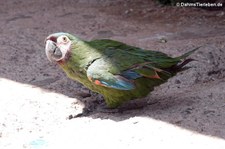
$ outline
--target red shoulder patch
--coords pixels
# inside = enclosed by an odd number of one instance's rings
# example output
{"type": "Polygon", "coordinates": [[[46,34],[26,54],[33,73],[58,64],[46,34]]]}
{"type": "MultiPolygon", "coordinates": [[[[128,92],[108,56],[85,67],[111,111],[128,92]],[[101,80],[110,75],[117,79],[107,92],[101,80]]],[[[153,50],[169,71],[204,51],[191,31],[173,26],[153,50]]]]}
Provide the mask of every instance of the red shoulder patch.
{"type": "Polygon", "coordinates": [[[106,86],[100,82],[102,81],[96,80],[93,82],[97,85],[104,86],[106,86]]]}

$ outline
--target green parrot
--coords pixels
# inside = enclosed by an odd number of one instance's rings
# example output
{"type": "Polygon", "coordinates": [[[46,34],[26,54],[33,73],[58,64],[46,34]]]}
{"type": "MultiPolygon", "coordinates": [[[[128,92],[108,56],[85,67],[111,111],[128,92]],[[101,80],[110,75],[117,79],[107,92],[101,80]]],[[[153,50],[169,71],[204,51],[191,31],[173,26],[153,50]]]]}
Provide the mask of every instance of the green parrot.
{"type": "Polygon", "coordinates": [[[81,83],[92,91],[102,94],[106,103],[109,108],[116,108],[127,101],[147,96],[154,88],[165,82],[179,72],[184,70],[186,64],[194,59],[186,59],[190,54],[194,52],[197,48],[178,57],[173,58],[161,52],[155,51],[145,50],[137,47],[131,46],[121,42],[107,39],[96,40],[88,41],[82,40],[68,33],[59,32],[49,35],[46,39],[46,45],[45,50],[47,57],[50,61],[55,62],[60,66],[67,75],[70,78],[81,83]]]}

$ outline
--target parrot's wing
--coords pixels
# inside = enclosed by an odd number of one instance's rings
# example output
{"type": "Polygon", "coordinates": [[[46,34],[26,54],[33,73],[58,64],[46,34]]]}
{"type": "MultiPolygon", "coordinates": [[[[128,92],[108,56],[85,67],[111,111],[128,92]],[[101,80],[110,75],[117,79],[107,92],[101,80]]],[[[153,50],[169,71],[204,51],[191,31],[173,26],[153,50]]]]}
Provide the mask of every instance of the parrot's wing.
{"type": "Polygon", "coordinates": [[[101,61],[96,61],[90,65],[87,70],[87,75],[88,79],[96,85],[98,85],[103,86],[120,90],[130,90],[135,89],[135,86],[133,81],[126,78],[121,75],[115,75],[109,72],[107,69],[108,66],[101,63],[101,61]]]}
{"type": "Polygon", "coordinates": [[[157,79],[164,80],[164,78],[170,77],[173,75],[172,74],[164,70],[151,66],[151,64],[147,62],[148,63],[144,63],[136,65],[135,65],[124,71],[120,72],[120,74],[116,74],[116,75],[111,73],[108,68],[108,65],[103,62],[105,61],[97,60],[87,68],[87,75],[88,79],[96,85],[98,85],[116,89],[121,90],[130,90],[135,89],[135,80],[142,77],[152,79],[152,80],[157,79]]]}

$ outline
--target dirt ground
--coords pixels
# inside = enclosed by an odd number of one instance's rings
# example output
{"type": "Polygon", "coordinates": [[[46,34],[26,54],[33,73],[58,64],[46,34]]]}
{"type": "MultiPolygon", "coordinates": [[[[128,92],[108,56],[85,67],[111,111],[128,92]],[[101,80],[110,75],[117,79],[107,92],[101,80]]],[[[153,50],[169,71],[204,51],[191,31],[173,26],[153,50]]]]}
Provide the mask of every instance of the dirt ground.
{"type": "Polygon", "coordinates": [[[176,148],[194,147],[205,148],[225,148],[225,17],[225,8],[212,11],[199,8],[162,6],[155,2],[138,0],[67,0],[63,1],[57,0],[28,0],[12,0],[6,1],[0,0],[0,120],[0,149],[15,148],[92,148],[149,148],[154,147],[161,148],[165,147],[176,148]],[[174,56],[179,55],[195,47],[202,46],[199,51],[195,52],[192,57],[198,60],[189,64],[192,68],[178,75],[156,89],[143,100],[150,104],[141,109],[131,110],[120,113],[108,113],[94,112],[90,116],[77,118],[69,120],[68,116],[81,112],[85,101],[93,101],[97,95],[93,93],[91,97],[83,98],[79,95],[89,91],[80,84],[67,79],[66,75],[54,64],[48,61],[44,49],[44,40],[49,34],[60,31],[68,32],[87,40],[101,38],[109,38],[121,41],[131,45],[164,52],[174,56]]]}

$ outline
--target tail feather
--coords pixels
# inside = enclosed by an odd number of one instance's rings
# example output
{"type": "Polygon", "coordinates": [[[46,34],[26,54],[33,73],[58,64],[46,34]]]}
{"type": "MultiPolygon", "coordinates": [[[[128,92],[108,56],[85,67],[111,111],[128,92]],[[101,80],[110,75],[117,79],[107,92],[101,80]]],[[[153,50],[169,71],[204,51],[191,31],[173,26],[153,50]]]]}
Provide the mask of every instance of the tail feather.
{"type": "Polygon", "coordinates": [[[196,60],[189,58],[191,59],[187,59],[185,60],[181,63],[177,65],[175,65],[173,69],[175,69],[178,73],[178,71],[182,71],[188,69],[188,67],[183,67],[186,65],[190,62],[192,61],[196,61],[196,60]]]}
{"type": "Polygon", "coordinates": [[[202,46],[198,47],[182,55],[176,58],[179,59],[185,59],[193,53],[200,48],[202,48],[200,47],[202,46]]]}
{"type": "Polygon", "coordinates": [[[189,62],[194,61],[196,60],[193,59],[187,59],[185,60],[179,64],[175,65],[174,65],[171,67],[166,69],[166,71],[167,71],[173,74],[175,73],[176,74],[178,72],[183,71],[189,68],[190,67],[183,67],[186,66],[189,62]]]}
{"type": "Polygon", "coordinates": [[[166,70],[169,72],[174,73],[176,73],[182,71],[183,71],[189,68],[190,67],[183,67],[185,66],[192,61],[197,61],[191,58],[185,59],[192,54],[194,52],[200,48],[201,47],[198,47],[178,57],[175,58],[181,61],[181,62],[175,65],[174,65],[166,70]]]}

